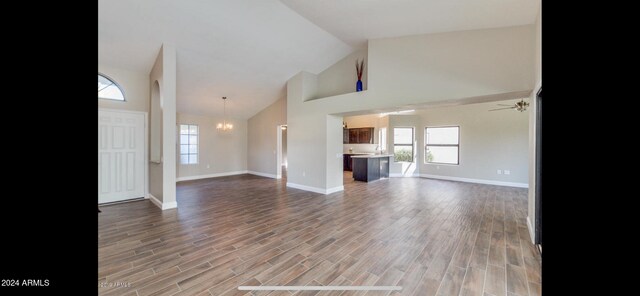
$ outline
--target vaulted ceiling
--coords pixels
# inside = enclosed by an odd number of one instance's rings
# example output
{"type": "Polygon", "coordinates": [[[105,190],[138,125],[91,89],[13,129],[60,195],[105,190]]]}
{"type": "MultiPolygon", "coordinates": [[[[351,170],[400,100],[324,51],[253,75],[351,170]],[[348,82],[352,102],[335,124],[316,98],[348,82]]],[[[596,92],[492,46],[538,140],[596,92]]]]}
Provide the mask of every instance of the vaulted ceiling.
{"type": "Polygon", "coordinates": [[[367,39],[437,32],[530,24],[534,22],[539,0],[496,0],[486,1],[464,0],[325,0],[321,1],[289,0],[98,0],[98,63],[148,74],[163,43],[175,45],[177,54],[177,110],[181,112],[204,115],[222,115],[222,96],[228,96],[227,111],[234,118],[247,119],[286,94],[286,81],[301,70],[317,74],[365,43],[367,39]]]}
{"type": "Polygon", "coordinates": [[[367,40],[371,39],[411,35],[465,30],[504,27],[533,24],[537,15],[540,0],[488,0],[484,1],[470,0],[327,0],[318,1],[298,0],[279,0],[289,7],[325,30],[352,46],[359,47],[365,45],[367,40]]]}

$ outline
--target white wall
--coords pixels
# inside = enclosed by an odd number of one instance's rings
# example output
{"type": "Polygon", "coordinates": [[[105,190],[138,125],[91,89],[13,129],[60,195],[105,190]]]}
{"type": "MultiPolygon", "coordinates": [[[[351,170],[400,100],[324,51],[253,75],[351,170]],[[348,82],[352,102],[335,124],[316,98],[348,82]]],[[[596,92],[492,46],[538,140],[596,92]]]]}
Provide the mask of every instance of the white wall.
{"type": "Polygon", "coordinates": [[[176,89],[176,51],[173,45],[163,44],[155,63],[149,75],[149,90],[151,90],[155,82],[159,83],[162,102],[162,163],[149,163],[149,171],[150,175],[149,182],[150,193],[159,207],[164,210],[177,207],[176,196],[176,89]]]}
{"type": "Polygon", "coordinates": [[[541,29],[542,23],[541,9],[539,7],[539,12],[536,19],[535,26],[536,30],[535,37],[535,80],[534,84],[535,86],[530,96],[529,127],[529,185],[530,183],[528,194],[528,222],[529,230],[532,241],[534,241],[535,211],[536,211],[535,202],[536,186],[535,169],[536,157],[535,152],[536,140],[535,136],[536,132],[536,111],[538,107],[536,103],[536,95],[542,84],[542,62],[541,64],[542,55],[541,51],[542,33],[541,29]]]}
{"type": "MultiPolygon", "coordinates": [[[[161,161],[162,141],[161,142],[163,124],[161,119],[163,110],[159,105],[154,103],[154,107],[149,100],[150,120],[149,131],[149,155],[156,155],[149,162],[148,166],[149,176],[149,194],[154,198],[161,202],[163,201],[163,165],[161,161]]],[[[161,48],[150,72],[148,88],[151,93],[159,92],[158,97],[161,97],[163,90],[161,82],[163,81],[163,49],[161,48]]]]}
{"type": "MultiPolygon", "coordinates": [[[[315,94],[316,86],[315,75],[305,72],[301,72],[290,79],[287,84],[287,110],[288,140],[287,146],[288,156],[287,186],[316,191],[326,190],[327,186],[326,177],[327,166],[334,163],[335,154],[342,154],[342,118],[335,122],[336,126],[331,128],[336,128],[335,137],[327,137],[328,114],[305,104],[321,102],[326,99],[304,102],[315,94]],[[328,154],[332,155],[329,163],[328,154]],[[332,147],[329,153],[327,147],[332,147]]],[[[340,165],[340,174],[342,174],[342,165],[340,165]]],[[[339,183],[333,187],[343,185],[339,183]]],[[[353,93],[357,95],[363,92],[353,93]]]]}
{"type": "Polygon", "coordinates": [[[354,153],[364,152],[365,153],[373,153],[377,152],[376,148],[379,144],[379,137],[378,132],[381,126],[382,119],[379,114],[372,114],[368,115],[350,116],[346,116],[342,119],[347,125],[348,128],[353,128],[374,127],[374,144],[343,144],[343,153],[349,153],[349,149],[352,148],[354,153]]]}
{"type": "Polygon", "coordinates": [[[98,99],[98,108],[120,109],[123,110],[149,112],[149,99],[150,95],[149,82],[150,79],[148,74],[143,73],[139,73],[124,69],[116,68],[101,64],[98,64],[98,72],[103,74],[114,80],[124,91],[125,98],[126,102],[102,99],[98,99]]]}
{"type": "MultiPolygon", "coordinates": [[[[342,116],[328,115],[325,118],[326,126],[324,132],[324,136],[327,140],[325,144],[325,153],[327,162],[324,170],[325,178],[327,184],[331,184],[332,186],[324,188],[316,185],[315,187],[321,189],[315,191],[326,194],[344,190],[343,184],[343,160],[342,145],[343,141],[342,116]]],[[[324,159],[320,159],[321,162],[324,159]]]]}
{"type": "Polygon", "coordinates": [[[357,73],[355,65],[356,61],[364,59],[364,69],[362,77],[363,86],[363,90],[368,90],[368,59],[367,48],[353,52],[344,58],[317,75],[318,83],[317,93],[314,95],[314,99],[321,98],[354,92],[356,92],[357,73]]]}
{"type": "Polygon", "coordinates": [[[529,174],[528,153],[529,124],[528,119],[530,110],[523,112],[512,110],[489,111],[487,110],[498,108],[497,103],[511,104],[515,101],[505,101],[449,107],[434,108],[417,112],[421,118],[421,123],[416,131],[420,172],[421,176],[465,178],[490,183],[527,187],[529,174]],[[459,165],[429,164],[424,164],[424,128],[437,126],[460,126],[459,165]],[[497,170],[509,170],[511,175],[497,174],[497,170]]]}
{"type": "Polygon", "coordinates": [[[342,178],[327,178],[327,176],[342,175],[342,166],[334,166],[336,155],[343,152],[342,140],[340,136],[342,132],[342,120],[334,120],[329,114],[341,115],[366,110],[391,110],[401,107],[414,107],[418,105],[477,100],[492,101],[518,98],[523,94],[529,94],[533,88],[534,58],[534,25],[494,29],[476,30],[459,32],[370,40],[368,50],[368,91],[352,93],[314,100],[309,100],[317,95],[318,83],[317,75],[301,71],[287,82],[287,121],[289,126],[288,143],[288,183],[301,187],[325,190],[342,186],[342,178]]]}
{"type": "Polygon", "coordinates": [[[388,97],[399,103],[412,103],[426,101],[435,101],[468,97],[512,91],[529,90],[533,88],[534,48],[534,39],[535,29],[533,25],[503,28],[465,31],[370,40],[368,53],[369,63],[369,90],[375,90],[379,97],[388,97]]]}
{"type": "MultiPolygon", "coordinates": [[[[278,100],[252,117],[248,121],[248,145],[247,149],[248,169],[251,172],[259,173],[263,175],[267,175],[275,178],[277,174],[278,169],[276,164],[277,160],[277,129],[278,125],[287,124],[287,108],[286,97],[278,100]]],[[[287,158],[286,151],[283,155],[283,159],[287,158]]]]}
{"type": "Polygon", "coordinates": [[[176,152],[177,179],[178,181],[227,175],[246,173],[247,169],[247,120],[229,119],[233,126],[233,131],[228,134],[222,134],[217,132],[216,127],[217,123],[224,121],[222,117],[210,117],[181,113],[177,113],[178,126],[181,124],[193,124],[198,125],[199,130],[198,159],[198,164],[181,164],[179,157],[179,148],[176,152]]]}

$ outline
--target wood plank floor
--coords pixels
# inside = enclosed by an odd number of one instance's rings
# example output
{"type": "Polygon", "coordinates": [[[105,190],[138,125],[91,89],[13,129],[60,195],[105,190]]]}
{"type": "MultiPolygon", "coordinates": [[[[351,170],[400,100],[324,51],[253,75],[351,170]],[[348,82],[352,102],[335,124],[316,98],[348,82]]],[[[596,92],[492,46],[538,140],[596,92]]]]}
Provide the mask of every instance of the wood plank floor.
{"type": "Polygon", "coordinates": [[[100,295],[407,295],[539,295],[541,288],[541,258],[531,243],[526,225],[527,205],[527,189],[416,178],[390,178],[370,183],[353,182],[349,172],[345,172],[345,190],[328,196],[285,187],[285,181],[247,175],[179,182],[177,188],[179,209],[162,211],[147,200],[100,207],[98,234],[98,291],[100,295]],[[404,288],[400,291],[305,291],[238,291],[239,285],[398,285],[404,288]]]}

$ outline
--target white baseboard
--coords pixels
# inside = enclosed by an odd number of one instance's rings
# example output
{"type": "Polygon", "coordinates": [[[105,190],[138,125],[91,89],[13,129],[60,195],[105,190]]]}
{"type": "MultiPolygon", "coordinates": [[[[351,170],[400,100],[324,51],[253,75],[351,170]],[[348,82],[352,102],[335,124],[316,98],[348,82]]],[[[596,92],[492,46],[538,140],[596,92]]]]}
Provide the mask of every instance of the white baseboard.
{"type": "Polygon", "coordinates": [[[527,227],[528,227],[531,240],[532,243],[535,244],[535,233],[529,216],[528,215],[526,219],[527,223],[527,227]]]}
{"type": "Polygon", "coordinates": [[[246,174],[249,172],[245,170],[242,171],[236,171],[219,173],[203,175],[190,176],[182,177],[178,177],[176,180],[177,182],[184,181],[201,179],[228,176],[235,175],[246,174]]]}
{"type": "Polygon", "coordinates": [[[172,209],[173,208],[177,208],[177,202],[171,202],[165,203],[161,202],[154,196],[150,193],[148,193],[148,197],[147,198],[149,199],[157,206],[162,210],[172,209]]]}
{"type": "Polygon", "coordinates": [[[414,177],[420,177],[420,175],[416,173],[408,175],[407,175],[400,173],[391,173],[390,172],[389,177],[405,177],[409,178],[414,177]]]}
{"type": "Polygon", "coordinates": [[[340,186],[327,189],[320,188],[303,185],[292,183],[287,182],[286,185],[288,187],[299,189],[312,192],[323,194],[327,195],[332,193],[342,191],[344,190],[344,186],[340,186]]]}
{"type": "Polygon", "coordinates": [[[250,174],[265,177],[277,179],[281,179],[279,177],[274,174],[263,173],[261,172],[251,171],[247,171],[248,174],[250,174]]]}
{"type": "Polygon", "coordinates": [[[161,209],[164,210],[170,209],[177,208],[177,202],[173,201],[175,202],[163,203],[163,205],[161,209]]]}
{"type": "Polygon", "coordinates": [[[445,176],[426,174],[420,174],[420,177],[444,180],[456,181],[472,183],[503,186],[523,188],[528,188],[528,183],[521,183],[509,182],[490,180],[479,179],[465,178],[457,177],[445,176]]]}
{"type": "Polygon", "coordinates": [[[161,202],[154,196],[150,193],[148,193],[148,197],[151,201],[153,203],[160,208],[162,208],[162,202],[161,202]]]}
{"type": "Polygon", "coordinates": [[[325,190],[325,194],[327,195],[333,193],[341,191],[344,191],[344,186],[338,186],[336,187],[330,188],[325,190]]]}

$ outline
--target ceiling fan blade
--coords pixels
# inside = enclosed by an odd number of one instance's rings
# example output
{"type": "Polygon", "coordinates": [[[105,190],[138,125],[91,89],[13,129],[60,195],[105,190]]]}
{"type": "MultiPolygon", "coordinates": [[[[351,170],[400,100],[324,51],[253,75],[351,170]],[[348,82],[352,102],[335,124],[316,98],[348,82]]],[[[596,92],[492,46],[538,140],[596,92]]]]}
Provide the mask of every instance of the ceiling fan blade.
{"type": "Polygon", "coordinates": [[[515,109],[515,107],[511,107],[507,108],[502,108],[487,110],[490,111],[505,110],[508,109],[515,109]]]}

